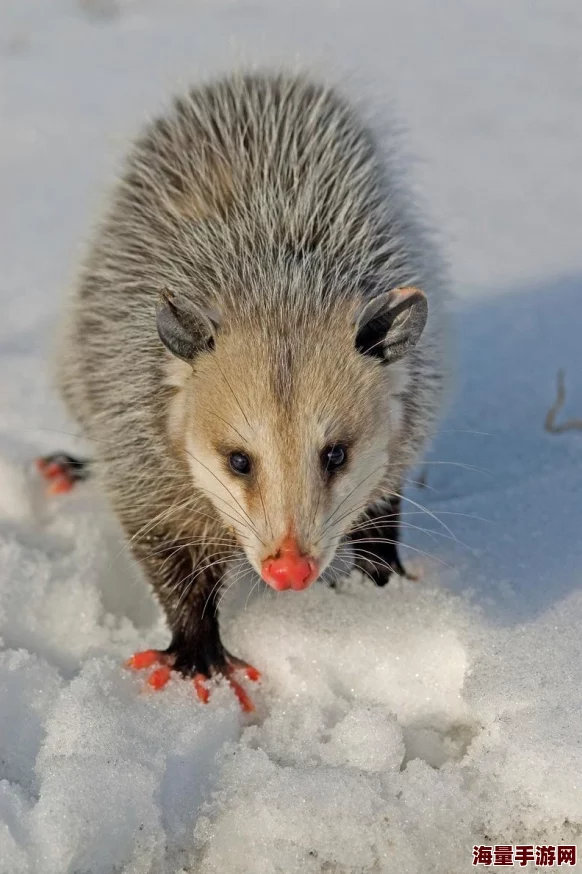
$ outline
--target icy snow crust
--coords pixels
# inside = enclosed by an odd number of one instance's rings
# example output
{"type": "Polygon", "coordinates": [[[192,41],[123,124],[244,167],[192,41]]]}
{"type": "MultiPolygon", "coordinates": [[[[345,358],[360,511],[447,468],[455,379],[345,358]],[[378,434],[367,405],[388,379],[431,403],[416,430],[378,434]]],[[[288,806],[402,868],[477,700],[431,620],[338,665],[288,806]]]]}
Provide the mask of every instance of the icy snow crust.
{"type": "Polygon", "coordinates": [[[0,525],[0,874],[175,874],[194,871],[203,874],[454,874],[471,870],[473,843],[582,843],[581,645],[581,433],[548,436],[541,427],[559,367],[565,367],[569,399],[563,415],[581,416],[582,259],[579,243],[582,203],[579,33],[582,11],[576,0],[515,0],[318,3],[73,0],[4,0],[0,14],[1,130],[0,525]],[[430,456],[427,490],[409,484],[405,533],[408,559],[425,570],[422,583],[395,582],[381,592],[356,575],[333,593],[317,585],[304,594],[231,592],[223,626],[229,647],[265,672],[253,719],[243,718],[228,688],[218,687],[206,707],[196,701],[190,684],[175,680],[160,694],[142,694],[143,679],[120,667],[132,650],[166,644],[167,631],[98,494],[88,483],[71,496],[46,502],[29,463],[38,453],[77,446],[49,385],[47,352],[81,236],[128,136],[171,90],[241,59],[295,59],[296,52],[328,69],[348,64],[393,95],[410,128],[409,143],[422,160],[414,174],[442,235],[461,302],[457,318],[460,373],[455,400],[430,456]]]}

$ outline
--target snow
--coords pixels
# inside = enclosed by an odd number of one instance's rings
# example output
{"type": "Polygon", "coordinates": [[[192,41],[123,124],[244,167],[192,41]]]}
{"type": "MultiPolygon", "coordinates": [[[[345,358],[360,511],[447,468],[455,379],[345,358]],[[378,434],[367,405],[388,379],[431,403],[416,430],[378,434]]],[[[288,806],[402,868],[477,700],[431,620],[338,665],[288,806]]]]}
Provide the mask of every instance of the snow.
{"type": "Polygon", "coordinates": [[[0,296],[0,874],[181,874],[189,872],[232,874],[454,874],[471,870],[473,844],[577,844],[582,852],[582,707],[579,688],[582,654],[581,432],[548,435],[542,428],[559,368],[565,368],[568,398],[562,416],[582,417],[580,362],[582,267],[579,232],[582,220],[580,6],[573,0],[526,0],[360,1],[150,0],[4,0],[0,12],[0,211],[0,296]],[[334,592],[317,586],[300,595],[234,591],[225,611],[224,634],[230,648],[264,671],[253,717],[243,717],[229,689],[218,685],[207,706],[197,702],[188,683],[174,679],[161,694],[143,692],[143,678],[122,669],[123,660],[135,649],[164,645],[167,637],[159,611],[130,561],[114,521],[90,482],[68,497],[46,500],[30,462],[38,453],[75,447],[78,443],[50,385],[49,358],[64,289],[116,163],[141,120],[184,83],[244,61],[296,62],[297,58],[391,102],[407,126],[415,183],[440,234],[454,283],[459,374],[454,400],[427,462],[427,489],[409,484],[404,528],[409,561],[424,572],[421,582],[397,581],[378,591],[355,574],[334,592]]]}

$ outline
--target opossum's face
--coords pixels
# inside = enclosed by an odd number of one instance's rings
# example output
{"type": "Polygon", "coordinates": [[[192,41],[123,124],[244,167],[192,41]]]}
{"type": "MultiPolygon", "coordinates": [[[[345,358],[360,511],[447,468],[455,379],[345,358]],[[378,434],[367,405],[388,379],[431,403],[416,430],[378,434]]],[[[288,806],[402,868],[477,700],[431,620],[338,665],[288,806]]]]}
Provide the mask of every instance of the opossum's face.
{"type": "Polygon", "coordinates": [[[345,534],[372,501],[380,496],[401,426],[402,404],[399,396],[408,382],[404,354],[421,334],[426,317],[426,298],[416,290],[407,289],[380,296],[358,313],[352,304],[334,308],[317,326],[306,321],[290,330],[282,318],[257,328],[258,321],[217,326],[209,318],[200,329],[195,350],[187,347],[196,329],[192,316],[184,316],[171,298],[159,312],[158,329],[165,344],[185,361],[169,364],[172,383],[179,388],[172,411],[172,427],[185,451],[194,486],[206,494],[227,527],[234,532],[252,567],[276,590],[305,588],[328,569],[345,534]]]}

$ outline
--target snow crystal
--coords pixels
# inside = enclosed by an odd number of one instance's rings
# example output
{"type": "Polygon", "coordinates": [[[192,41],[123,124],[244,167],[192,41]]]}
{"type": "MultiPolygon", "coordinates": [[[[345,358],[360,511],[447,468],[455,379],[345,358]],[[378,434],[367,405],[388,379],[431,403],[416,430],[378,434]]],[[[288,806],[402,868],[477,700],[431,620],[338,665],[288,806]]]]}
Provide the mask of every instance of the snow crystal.
{"type": "Polygon", "coordinates": [[[34,764],[45,736],[45,725],[58,697],[62,684],[58,672],[45,661],[23,651],[0,651],[0,700],[2,704],[0,711],[0,760],[2,764],[2,777],[18,784],[29,791],[36,788],[34,764]]]}
{"type": "Polygon", "coordinates": [[[1,779],[0,784],[0,860],[1,870],[11,874],[26,874],[30,873],[29,856],[27,851],[28,835],[24,824],[28,814],[30,806],[23,791],[16,785],[12,785],[5,779],[1,779]]]}

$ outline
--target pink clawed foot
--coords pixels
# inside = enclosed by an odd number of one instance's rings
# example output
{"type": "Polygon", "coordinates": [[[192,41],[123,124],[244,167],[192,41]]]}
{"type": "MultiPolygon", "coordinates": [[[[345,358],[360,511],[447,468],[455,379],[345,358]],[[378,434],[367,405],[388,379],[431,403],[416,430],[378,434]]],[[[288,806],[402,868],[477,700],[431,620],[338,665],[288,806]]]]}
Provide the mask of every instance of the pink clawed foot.
{"type": "Polygon", "coordinates": [[[88,462],[74,458],[63,453],[58,453],[50,456],[38,458],[35,463],[38,471],[47,483],[46,493],[51,496],[70,492],[77,482],[87,479],[88,475],[88,462]]]}
{"type": "MultiPolygon", "coordinates": [[[[168,682],[171,676],[174,659],[172,655],[156,650],[146,650],[134,654],[124,665],[128,668],[134,670],[143,670],[155,667],[148,677],[147,682],[148,686],[156,691],[162,689],[168,682]]],[[[233,676],[237,671],[243,671],[249,680],[257,683],[262,676],[256,668],[240,659],[226,654],[227,661],[225,666],[215,672],[225,676],[236,696],[244,712],[251,712],[255,709],[252,700],[243,687],[233,676]]],[[[193,675],[192,680],[198,699],[203,703],[208,703],[210,696],[210,691],[206,683],[210,678],[205,673],[198,672],[193,675]]]]}

